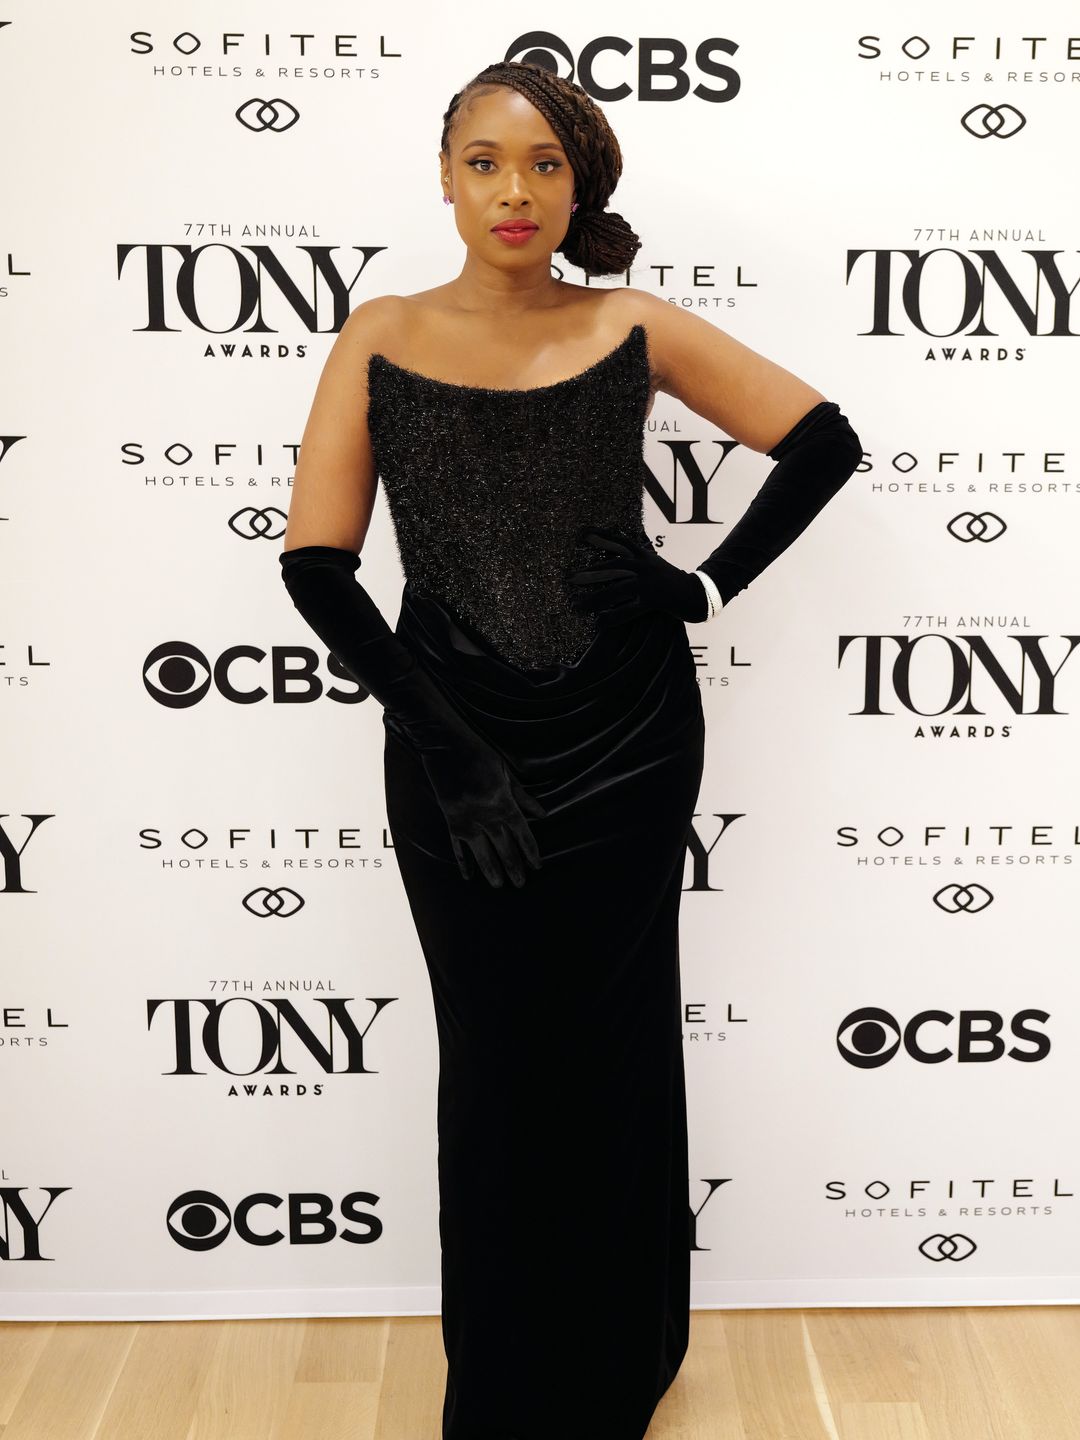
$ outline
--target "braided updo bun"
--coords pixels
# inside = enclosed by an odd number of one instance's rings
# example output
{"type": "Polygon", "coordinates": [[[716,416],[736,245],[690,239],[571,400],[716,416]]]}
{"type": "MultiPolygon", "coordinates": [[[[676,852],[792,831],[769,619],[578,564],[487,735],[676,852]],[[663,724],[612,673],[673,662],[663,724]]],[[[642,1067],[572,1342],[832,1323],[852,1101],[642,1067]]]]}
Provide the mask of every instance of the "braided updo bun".
{"type": "Polygon", "coordinates": [[[450,137],[462,100],[473,93],[486,94],[496,85],[509,86],[523,95],[545,118],[563,146],[575,178],[577,209],[571,213],[569,229],[557,251],[591,277],[623,273],[629,268],[642,243],[622,215],[606,208],[623,169],[621,148],[603,112],[583,88],[540,65],[529,62],[503,61],[486,66],[453,97],[443,117],[442,150],[448,154],[450,137]]]}

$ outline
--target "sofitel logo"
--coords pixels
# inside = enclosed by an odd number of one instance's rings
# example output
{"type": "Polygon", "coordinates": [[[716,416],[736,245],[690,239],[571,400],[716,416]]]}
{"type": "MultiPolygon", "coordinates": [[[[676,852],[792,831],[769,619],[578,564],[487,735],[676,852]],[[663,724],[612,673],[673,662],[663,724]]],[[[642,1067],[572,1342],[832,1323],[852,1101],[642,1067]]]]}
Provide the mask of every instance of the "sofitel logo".
{"type": "MultiPolygon", "coordinates": [[[[250,55],[258,64],[274,59],[292,64],[298,59],[361,58],[354,47],[358,38],[355,33],[325,32],[321,36],[311,32],[274,34],[268,31],[220,32],[204,37],[186,30],[158,40],[151,30],[138,30],[129,34],[131,53],[145,55],[157,54],[160,46],[166,54],[170,50],[185,58],[196,54],[205,47],[207,52],[203,59],[207,61],[218,54],[224,59],[236,54],[240,59],[250,55]]],[[[397,58],[396,54],[381,48],[379,53],[397,58]]]]}
{"type": "Polygon", "coordinates": [[[273,541],[282,539],[285,533],[288,518],[287,513],[278,507],[268,506],[257,507],[248,505],[226,518],[229,528],[243,539],[263,539],[273,541]]]}
{"type": "MultiPolygon", "coordinates": [[[[1032,1187],[1040,1183],[1029,1177],[1012,1177],[959,1179],[949,1177],[936,1180],[915,1178],[899,1183],[878,1179],[865,1182],[838,1180],[826,1182],[823,1191],[829,1201],[853,1201],[852,1207],[844,1212],[851,1217],[862,1217],[888,1213],[888,1209],[900,1206],[906,1207],[910,1201],[926,1199],[932,1205],[942,1206],[956,1204],[958,1213],[967,1215],[971,1204],[981,1205],[991,1200],[1004,1213],[1013,1213],[1007,1208],[1010,1201],[1036,1201],[1030,1208],[1051,1211],[1050,1207],[1032,1187]],[[862,1197],[872,1203],[864,1204],[862,1197]]],[[[1060,1177],[1054,1177],[1049,1194],[1054,1198],[1074,1198],[1074,1192],[1062,1190],[1060,1177]]],[[[917,1214],[926,1214],[926,1206],[920,1205],[917,1214]]],[[[1041,1182],[1043,1192],[1049,1182],[1041,1182]]]]}
{"type": "MultiPolygon", "coordinates": [[[[255,827],[236,825],[208,830],[191,823],[181,833],[148,825],[138,831],[139,849],[156,853],[157,864],[163,873],[237,872],[246,880],[248,871],[264,871],[265,883],[249,882],[249,889],[238,898],[247,915],[263,920],[286,920],[299,915],[308,903],[297,885],[272,880],[269,871],[304,873],[381,872],[387,862],[383,853],[394,848],[385,824],[368,841],[359,827],[341,824],[334,826],[255,827]]],[[[284,983],[280,978],[257,985],[249,978],[211,981],[209,988],[211,994],[242,992],[308,993],[337,987],[331,982],[306,979],[284,983]]]]}
{"type": "Polygon", "coordinates": [[[242,905],[248,912],[261,918],[290,918],[304,907],[305,901],[299,893],[290,887],[284,886],[271,887],[261,886],[241,898],[242,905]]]}
{"type": "Polygon", "coordinates": [[[1013,1036],[1030,1044],[1025,1047],[1007,1046],[1002,1036],[1007,1021],[1000,1013],[987,1010],[964,1010],[955,1015],[945,1010],[926,1010],[915,1015],[903,1026],[886,1010],[868,1006],[849,1013],[839,1026],[835,1040],[841,1057],[853,1067],[866,1070],[879,1068],[891,1061],[902,1047],[907,1055],[921,1064],[940,1064],[951,1059],[959,1063],[989,1063],[1006,1057],[1026,1064],[1042,1060],[1050,1053],[1050,1038],[1030,1025],[1031,1021],[1046,1023],[1050,1013],[1033,1008],[1017,1012],[1007,1024],[1013,1036]],[[929,1039],[932,1031],[934,1044],[931,1049],[929,1039]],[[949,1043],[949,1031],[956,1037],[949,1043]],[[927,1043],[921,1037],[927,1032],[927,1043]]]}
{"type": "MultiPolygon", "coordinates": [[[[300,1057],[326,1074],[378,1074],[364,1064],[364,1043],[376,1019],[397,997],[366,997],[374,1012],[362,1031],[349,1013],[350,998],[313,997],[308,1005],[322,1007],[311,1012],[311,1023],[292,1000],[275,998],[262,1001],[246,996],[231,996],[225,999],[180,997],[147,999],[148,1030],[160,1012],[167,1027],[171,1016],[172,1069],[160,1073],[188,1077],[213,1069],[231,1076],[297,1074],[285,1060],[300,1057]]],[[[286,1091],[289,1087],[252,1085],[229,1088],[228,1095],[267,1095],[286,1091]]],[[[312,1093],[322,1094],[322,1085],[315,1084],[312,1093]]],[[[298,1094],[308,1087],[298,1086],[298,1094]]]]}
{"type": "Polygon", "coordinates": [[[319,657],[312,649],[301,645],[271,647],[269,651],[248,644],[227,647],[213,663],[196,647],[180,640],[155,646],[143,663],[143,680],[148,695],[160,705],[174,709],[190,708],[204,699],[212,687],[223,698],[235,704],[246,705],[269,699],[274,703],[310,703],[322,697],[344,704],[355,704],[368,698],[369,692],[351,677],[331,652],[326,665],[333,678],[347,682],[348,690],[325,684],[318,674],[319,657]],[[270,689],[258,682],[259,668],[269,668],[270,689]],[[243,685],[239,676],[257,677],[243,685]]]}
{"type": "Polygon", "coordinates": [[[280,97],[269,99],[260,96],[253,97],[242,104],[235,112],[236,119],[246,128],[252,131],[269,131],[273,133],[281,133],[289,129],[299,121],[300,113],[291,103],[280,97]]]}

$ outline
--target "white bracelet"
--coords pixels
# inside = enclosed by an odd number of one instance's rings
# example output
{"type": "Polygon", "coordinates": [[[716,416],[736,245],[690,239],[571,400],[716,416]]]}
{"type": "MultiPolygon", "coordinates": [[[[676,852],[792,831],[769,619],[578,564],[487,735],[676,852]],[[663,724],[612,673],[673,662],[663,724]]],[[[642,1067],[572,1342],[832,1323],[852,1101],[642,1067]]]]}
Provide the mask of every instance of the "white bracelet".
{"type": "Polygon", "coordinates": [[[701,570],[696,570],[692,572],[699,577],[706,592],[709,607],[706,619],[711,619],[720,612],[723,607],[723,600],[715,583],[709,575],[701,570]]]}

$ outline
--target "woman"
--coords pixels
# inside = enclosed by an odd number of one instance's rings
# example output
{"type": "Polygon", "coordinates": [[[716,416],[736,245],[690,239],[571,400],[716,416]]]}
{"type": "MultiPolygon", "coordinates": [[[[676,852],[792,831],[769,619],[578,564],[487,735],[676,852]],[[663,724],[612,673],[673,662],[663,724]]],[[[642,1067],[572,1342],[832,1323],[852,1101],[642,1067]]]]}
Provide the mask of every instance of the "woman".
{"type": "Polygon", "coordinates": [[[326,362],[303,437],[281,569],[294,604],[352,676],[384,706],[386,815],[431,982],[439,1042],[438,1130],[443,1337],[448,1361],[442,1440],[640,1440],[686,1352],[689,1329],[689,1189],[678,961],[678,919],[686,841],[702,774],[704,721],[686,623],[709,619],[795,539],[860,462],[861,444],[834,402],[709,324],[634,288],[593,289],[552,278],[554,250],[592,277],[625,273],[641,243],[622,217],[605,209],[623,167],[619,146],[602,113],[580,87],[530,63],[490,65],[451,100],[439,153],[442,187],[468,251],[458,278],[423,293],[367,300],[351,314],[326,362]],[[740,522],[694,573],[661,559],[643,529],[643,426],[657,388],[672,394],[742,443],[779,461],[740,522]],[[356,578],[379,475],[384,481],[406,583],[394,632],[356,578]]]}

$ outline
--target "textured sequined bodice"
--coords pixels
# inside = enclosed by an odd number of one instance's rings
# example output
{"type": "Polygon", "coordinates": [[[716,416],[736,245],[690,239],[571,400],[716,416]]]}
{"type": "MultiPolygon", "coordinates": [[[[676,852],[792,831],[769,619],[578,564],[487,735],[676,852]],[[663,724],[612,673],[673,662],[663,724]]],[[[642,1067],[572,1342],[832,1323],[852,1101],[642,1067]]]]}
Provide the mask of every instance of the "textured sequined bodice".
{"type": "Polygon", "coordinates": [[[574,590],[565,574],[611,557],[575,539],[580,529],[592,525],[615,530],[649,545],[643,526],[643,432],[651,392],[646,329],[637,323],[618,346],[581,373],[549,385],[520,390],[457,385],[400,366],[378,353],[370,355],[368,423],[377,470],[384,484],[402,566],[411,589],[438,598],[507,660],[525,670],[576,661],[596,634],[596,618],[569,607],[574,590]]]}

